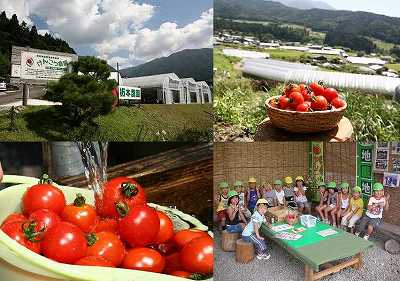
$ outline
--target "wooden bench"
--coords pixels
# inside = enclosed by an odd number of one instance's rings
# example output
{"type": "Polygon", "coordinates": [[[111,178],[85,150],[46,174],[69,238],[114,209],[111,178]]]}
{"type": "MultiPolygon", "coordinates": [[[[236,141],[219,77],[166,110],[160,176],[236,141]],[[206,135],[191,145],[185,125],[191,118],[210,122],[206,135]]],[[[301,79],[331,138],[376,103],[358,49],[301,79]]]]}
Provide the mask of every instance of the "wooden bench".
{"type": "Polygon", "coordinates": [[[238,239],[236,242],[236,261],[239,263],[248,263],[254,259],[255,250],[253,244],[245,241],[242,239],[238,239]]]}
{"type": "Polygon", "coordinates": [[[221,242],[222,246],[222,250],[227,252],[231,252],[235,251],[236,247],[236,242],[239,238],[239,233],[231,233],[225,230],[222,233],[221,242]]]}

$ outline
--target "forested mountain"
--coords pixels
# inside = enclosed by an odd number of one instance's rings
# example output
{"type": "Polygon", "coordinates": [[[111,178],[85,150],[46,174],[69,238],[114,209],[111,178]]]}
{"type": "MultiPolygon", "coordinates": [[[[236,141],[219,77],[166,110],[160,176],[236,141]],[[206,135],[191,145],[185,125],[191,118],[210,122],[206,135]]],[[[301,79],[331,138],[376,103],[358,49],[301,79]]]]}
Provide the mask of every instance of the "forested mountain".
{"type": "Polygon", "coordinates": [[[35,26],[29,27],[24,21],[20,22],[15,14],[9,19],[4,11],[0,13],[0,77],[8,77],[10,74],[10,63],[11,47],[12,45],[21,46],[29,46],[33,48],[70,53],[76,53],[68,44],[68,43],[61,39],[52,37],[50,34],[41,35],[37,33],[37,29],[35,26]]]}
{"type": "Polygon", "coordinates": [[[334,8],[328,4],[322,1],[304,0],[275,0],[275,2],[279,2],[289,7],[291,7],[301,9],[314,9],[312,8],[322,9],[333,10],[334,8]]]}
{"type": "Polygon", "coordinates": [[[122,76],[131,77],[135,77],[153,75],[174,72],[178,77],[183,78],[191,77],[198,81],[204,80],[210,82],[212,81],[213,71],[213,62],[212,49],[208,48],[201,49],[188,49],[172,54],[167,57],[158,58],[144,64],[138,66],[120,70],[122,76]]]}
{"type": "Polygon", "coordinates": [[[316,9],[304,10],[288,7],[278,2],[259,0],[215,0],[214,11],[216,17],[232,19],[243,19],[255,21],[266,21],[292,23],[306,26],[311,28],[316,31],[322,31],[328,33],[328,42],[336,42],[344,46],[349,46],[349,36],[353,36],[353,40],[362,40],[357,48],[366,43],[366,50],[371,49],[373,44],[365,37],[371,37],[395,44],[400,44],[400,18],[397,18],[365,12],[358,12],[334,10],[328,10],[316,9]]]}

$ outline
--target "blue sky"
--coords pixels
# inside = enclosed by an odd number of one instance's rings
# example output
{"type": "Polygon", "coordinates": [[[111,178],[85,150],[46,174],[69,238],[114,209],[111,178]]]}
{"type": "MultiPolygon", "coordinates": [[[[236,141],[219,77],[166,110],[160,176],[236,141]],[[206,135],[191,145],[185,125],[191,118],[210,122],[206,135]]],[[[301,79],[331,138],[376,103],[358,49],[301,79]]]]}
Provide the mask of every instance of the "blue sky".
{"type": "Polygon", "coordinates": [[[350,10],[355,11],[366,11],[396,17],[400,17],[400,0],[376,0],[378,1],[372,0],[321,0],[324,2],[328,3],[336,9],[350,10]]]}

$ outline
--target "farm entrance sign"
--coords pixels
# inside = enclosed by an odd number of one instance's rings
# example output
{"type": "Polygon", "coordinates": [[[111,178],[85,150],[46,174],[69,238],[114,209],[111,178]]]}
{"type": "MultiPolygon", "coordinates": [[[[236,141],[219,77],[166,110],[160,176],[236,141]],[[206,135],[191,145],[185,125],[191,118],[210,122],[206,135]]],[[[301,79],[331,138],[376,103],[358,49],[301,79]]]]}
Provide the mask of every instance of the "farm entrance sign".
{"type": "Polygon", "coordinates": [[[72,61],[71,57],[38,53],[32,52],[27,52],[23,51],[21,54],[21,69],[20,74],[22,79],[43,80],[56,80],[68,72],[68,64],[72,61]]]}
{"type": "Polygon", "coordinates": [[[119,99],[122,100],[141,100],[141,89],[136,87],[119,86],[119,99]]]}

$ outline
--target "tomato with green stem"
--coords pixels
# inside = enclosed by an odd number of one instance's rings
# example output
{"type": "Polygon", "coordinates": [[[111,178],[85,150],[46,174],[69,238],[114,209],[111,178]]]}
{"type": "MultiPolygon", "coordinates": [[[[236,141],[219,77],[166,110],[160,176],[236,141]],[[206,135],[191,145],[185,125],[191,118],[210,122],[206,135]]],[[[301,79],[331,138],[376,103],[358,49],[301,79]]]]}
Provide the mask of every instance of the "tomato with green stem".
{"type": "Polygon", "coordinates": [[[293,108],[295,108],[299,105],[303,103],[304,103],[304,99],[302,94],[299,92],[292,92],[289,97],[291,104],[290,102],[290,106],[293,108]]]}
{"type": "Polygon", "coordinates": [[[61,218],[65,221],[70,222],[76,225],[80,228],[85,232],[89,232],[92,229],[96,222],[97,215],[96,211],[94,207],[86,203],[86,199],[82,194],[78,193],[73,203],[66,206],[61,214],[61,218]]]}
{"type": "Polygon", "coordinates": [[[23,246],[34,252],[39,254],[41,251],[41,238],[43,230],[38,228],[37,222],[31,222],[27,221],[23,222],[17,221],[7,223],[2,226],[1,229],[4,233],[12,239],[16,241],[23,246]]]}
{"type": "Polygon", "coordinates": [[[47,209],[41,209],[32,213],[29,217],[29,221],[35,221],[38,225],[39,229],[43,229],[43,235],[44,235],[51,229],[61,222],[61,219],[59,215],[52,211],[47,209]]]}
{"type": "Polygon", "coordinates": [[[87,256],[99,256],[111,262],[116,267],[120,265],[124,257],[125,253],[125,248],[122,242],[117,235],[111,232],[100,232],[96,233],[91,233],[87,235],[87,241],[88,245],[87,250],[87,256]]]}
{"type": "Polygon", "coordinates": [[[290,99],[286,96],[284,95],[279,97],[279,105],[280,109],[287,109],[290,105],[290,99]]]}
{"type": "Polygon", "coordinates": [[[312,82],[309,86],[311,90],[315,93],[316,96],[323,95],[324,95],[324,87],[320,84],[316,82],[312,82]]]}
{"type": "Polygon", "coordinates": [[[321,96],[314,96],[311,103],[311,108],[314,110],[320,110],[318,111],[327,110],[328,106],[328,102],[325,97],[321,96]]]}

